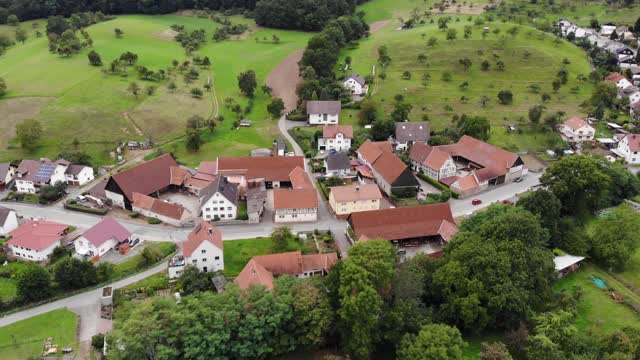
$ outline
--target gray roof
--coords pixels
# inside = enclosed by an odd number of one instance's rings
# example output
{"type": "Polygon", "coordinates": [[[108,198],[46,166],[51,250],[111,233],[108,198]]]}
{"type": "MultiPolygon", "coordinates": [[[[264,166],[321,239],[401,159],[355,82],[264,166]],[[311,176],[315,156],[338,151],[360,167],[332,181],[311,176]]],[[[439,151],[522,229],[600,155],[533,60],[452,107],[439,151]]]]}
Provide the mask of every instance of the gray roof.
{"type": "Polygon", "coordinates": [[[106,198],[105,188],[108,182],[108,179],[104,179],[100,181],[94,186],[89,190],[89,194],[96,197],[103,199],[107,199],[106,198]]]}
{"type": "Polygon", "coordinates": [[[247,190],[247,211],[249,214],[253,213],[257,213],[261,211],[265,204],[267,197],[267,193],[263,183],[263,185],[259,187],[249,187],[247,190]]]}
{"type": "Polygon", "coordinates": [[[306,106],[307,114],[323,114],[338,115],[341,109],[341,105],[340,101],[307,101],[306,106]]]}
{"type": "Polygon", "coordinates": [[[277,138],[274,142],[277,150],[282,150],[286,151],[287,146],[286,142],[284,138],[277,138]]]}
{"type": "Polygon", "coordinates": [[[0,163],[0,182],[4,182],[4,180],[5,180],[10,168],[10,163],[0,163]]]}
{"type": "Polygon", "coordinates": [[[66,172],[68,174],[74,175],[78,175],[86,166],[82,165],[78,165],[72,164],[73,165],[69,165],[66,172]]]}
{"type": "Polygon", "coordinates": [[[4,225],[9,215],[13,210],[8,208],[0,207],[0,225],[4,225]]]}
{"type": "Polygon", "coordinates": [[[219,192],[228,200],[233,203],[237,205],[238,199],[238,185],[228,182],[227,178],[223,176],[219,176],[205,188],[201,192],[200,204],[203,205],[215,194],[219,192]]]}
{"type": "Polygon", "coordinates": [[[349,79],[353,79],[361,85],[364,86],[365,84],[366,83],[364,78],[362,77],[357,73],[353,73],[343,79],[343,82],[347,81],[349,79]]]}
{"type": "Polygon", "coordinates": [[[428,122],[396,122],[395,125],[395,139],[399,142],[416,141],[425,142],[430,139],[430,126],[428,122]]]}
{"type": "Polygon", "coordinates": [[[330,154],[326,157],[325,161],[327,170],[337,170],[350,169],[351,165],[350,164],[350,160],[348,156],[345,152],[335,152],[337,153],[330,154]]]}

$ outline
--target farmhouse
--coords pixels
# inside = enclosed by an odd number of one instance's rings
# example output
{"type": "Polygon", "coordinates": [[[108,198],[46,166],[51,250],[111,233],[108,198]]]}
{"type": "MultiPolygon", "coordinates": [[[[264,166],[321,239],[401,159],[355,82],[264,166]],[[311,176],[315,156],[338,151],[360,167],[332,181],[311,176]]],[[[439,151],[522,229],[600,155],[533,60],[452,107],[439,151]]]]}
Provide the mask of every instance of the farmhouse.
{"type": "Polygon", "coordinates": [[[434,146],[430,146],[423,143],[417,143],[411,147],[409,157],[414,170],[423,173],[433,179],[438,180],[455,176],[457,168],[451,156],[446,152],[441,150],[434,146]]]}
{"type": "Polygon", "coordinates": [[[255,256],[247,263],[236,279],[239,287],[246,290],[252,286],[263,286],[269,289],[273,289],[273,284],[274,276],[283,275],[293,276],[297,278],[305,278],[315,276],[325,276],[337,262],[338,258],[336,252],[317,254],[302,255],[300,251],[289,252],[265,255],[255,256]]]}
{"type": "Polygon", "coordinates": [[[2,207],[0,207],[0,236],[5,236],[18,227],[18,222],[16,213],[14,210],[2,207]]]}
{"type": "Polygon", "coordinates": [[[430,127],[428,122],[410,122],[407,121],[403,122],[399,122],[395,123],[395,135],[393,138],[393,143],[395,146],[395,150],[400,151],[406,150],[414,144],[417,143],[421,143],[426,144],[430,138],[430,127]]]}
{"type": "Polygon", "coordinates": [[[591,126],[583,119],[579,117],[574,116],[558,126],[559,131],[563,140],[570,143],[576,143],[586,141],[593,141],[595,133],[595,129],[591,126]]]}
{"type": "Polygon", "coordinates": [[[458,230],[456,226],[448,203],[435,204],[410,207],[404,207],[352,213],[347,219],[349,236],[355,241],[365,241],[373,239],[386,239],[401,247],[416,248],[417,252],[421,252],[435,256],[441,253],[442,247],[451,240],[458,230]]]}
{"type": "Polygon", "coordinates": [[[93,168],[81,165],[71,165],[68,161],[60,159],[61,160],[52,161],[46,158],[42,158],[38,160],[23,160],[15,171],[16,191],[22,193],[29,193],[34,194],[38,192],[40,187],[47,185],[53,185],[59,182],[66,183],[70,185],[82,185],[94,179],[93,168]]]}
{"type": "Polygon", "coordinates": [[[187,209],[180,205],[161,200],[139,193],[134,192],[132,196],[133,200],[131,207],[134,212],[137,212],[146,217],[157,219],[165,223],[178,227],[180,227],[184,225],[192,219],[192,215],[187,209]]]}
{"type": "Polygon", "coordinates": [[[351,90],[351,93],[355,95],[365,95],[368,91],[368,87],[364,78],[357,73],[353,73],[343,79],[342,82],[345,88],[351,90]]]}
{"type": "Polygon", "coordinates": [[[316,125],[321,125],[338,124],[339,120],[339,116],[341,109],[341,105],[340,101],[306,101],[306,108],[308,119],[309,124],[316,125]]]}
{"type": "Polygon", "coordinates": [[[19,259],[33,261],[46,261],[53,251],[54,248],[61,245],[61,241],[67,234],[70,225],[61,224],[45,220],[35,220],[22,225],[10,233],[12,237],[7,243],[14,256],[19,259]]]}
{"type": "Polygon", "coordinates": [[[15,173],[16,168],[12,167],[10,163],[0,163],[0,191],[4,190],[6,187],[10,186],[10,185],[13,180],[15,173]]]}
{"type": "Polygon", "coordinates": [[[610,82],[616,84],[617,88],[620,89],[624,89],[632,86],[632,83],[625,77],[619,73],[615,72],[616,73],[612,73],[606,77],[605,76],[605,81],[610,82]]]}
{"type": "Polygon", "coordinates": [[[329,203],[336,215],[347,215],[352,213],[364,211],[379,210],[381,207],[381,202],[383,197],[377,185],[373,184],[355,184],[348,186],[338,186],[330,188],[329,203]]]}
{"type": "Polygon", "coordinates": [[[238,199],[239,197],[238,190],[238,184],[230,183],[225,176],[218,176],[214,181],[209,184],[202,192],[200,199],[200,206],[203,220],[229,220],[237,218],[238,199]]]}
{"type": "Polygon", "coordinates": [[[351,147],[351,143],[353,136],[353,128],[349,125],[328,125],[323,127],[323,133],[322,137],[318,139],[318,150],[323,151],[348,151],[351,147]]]}
{"type": "Polygon", "coordinates": [[[419,185],[410,168],[395,155],[389,142],[373,142],[366,140],[357,151],[359,161],[369,167],[379,187],[388,195],[401,195],[417,191],[419,185]]]}
{"type": "Polygon", "coordinates": [[[273,191],[273,201],[275,213],[274,221],[277,223],[294,222],[301,222],[316,221],[318,213],[318,195],[315,189],[310,188],[304,189],[277,189],[273,191]]]}
{"type": "Polygon", "coordinates": [[[113,218],[108,216],[103,218],[100,222],[84,232],[79,238],[74,241],[75,250],[78,254],[90,257],[98,256],[102,256],[118,244],[128,241],[131,236],[130,232],[113,218]]]}
{"type": "Polygon", "coordinates": [[[632,134],[625,134],[618,143],[617,148],[613,149],[612,152],[624,159],[627,164],[640,164],[640,135],[632,134]]]}
{"type": "Polygon", "coordinates": [[[95,178],[93,169],[89,166],[70,164],[65,173],[66,181],[68,185],[72,185],[81,186],[91,181],[95,178]]]}
{"type": "Polygon", "coordinates": [[[224,270],[224,259],[222,235],[218,228],[205,221],[201,221],[189,234],[187,240],[180,245],[183,254],[173,257],[169,263],[169,278],[176,278],[180,276],[188,264],[196,267],[202,272],[214,272],[224,270]]]}
{"type": "Polygon", "coordinates": [[[333,176],[340,177],[347,177],[352,176],[351,167],[351,162],[349,157],[346,153],[342,152],[337,152],[329,155],[324,159],[325,174],[329,177],[333,176]]]}
{"type": "Polygon", "coordinates": [[[133,194],[137,193],[149,196],[152,195],[158,196],[160,192],[167,190],[171,186],[172,178],[172,167],[177,167],[178,165],[173,157],[169,154],[165,154],[161,156],[149,161],[111,176],[107,183],[105,190],[106,197],[111,200],[114,206],[128,209],[132,209],[133,194]]]}
{"type": "MultiPolygon", "coordinates": [[[[289,176],[296,167],[304,168],[304,157],[300,156],[293,156],[289,157],[219,157],[215,163],[214,175],[225,175],[231,183],[239,184],[241,196],[246,192],[247,185],[247,181],[252,180],[263,180],[267,189],[271,188],[290,187],[291,183],[289,176]]],[[[202,163],[200,170],[202,172],[202,163]]]]}

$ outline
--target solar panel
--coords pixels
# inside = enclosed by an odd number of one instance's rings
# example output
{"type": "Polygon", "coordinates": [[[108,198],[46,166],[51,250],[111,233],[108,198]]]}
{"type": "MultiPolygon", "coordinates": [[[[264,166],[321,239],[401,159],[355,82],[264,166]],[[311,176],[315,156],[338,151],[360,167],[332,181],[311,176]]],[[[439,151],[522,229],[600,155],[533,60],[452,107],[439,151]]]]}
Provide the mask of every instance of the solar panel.
{"type": "Polygon", "coordinates": [[[36,181],[43,182],[48,181],[51,176],[55,170],[56,166],[52,164],[44,164],[39,167],[34,177],[35,182],[36,181]]]}

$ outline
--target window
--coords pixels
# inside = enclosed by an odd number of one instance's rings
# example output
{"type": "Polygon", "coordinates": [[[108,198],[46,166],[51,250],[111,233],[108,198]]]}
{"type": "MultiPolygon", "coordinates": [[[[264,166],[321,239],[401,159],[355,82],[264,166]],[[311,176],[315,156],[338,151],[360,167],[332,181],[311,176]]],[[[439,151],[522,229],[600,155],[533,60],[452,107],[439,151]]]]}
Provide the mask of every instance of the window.
{"type": "Polygon", "coordinates": [[[205,254],[206,253],[206,249],[202,249],[201,252],[201,254],[205,254]]]}
{"type": "Polygon", "coordinates": [[[192,262],[193,264],[197,264],[197,259],[193,259],[192,262]]]}
{"type": "Polygon", "coordinates": [[[227,210],[232,210],[232,207],[228,207],[227,210]]]}
{"type": "Polygon", "coordinates": [[[202,258],[202,262],[206,262],[208,260],[206,258],[202,258]]]}
{"type": "Polygon", "coordinates": [[[206,210],[207,212],[211,210],[210,208],[206,208],[206,210]]]}
{"type": "Polygon", "coordinates": [[[225,218],[225,214],[220,214],[221,219],[222,218],[225,218]]]}
{"type": "Polygon", "coordinates": [[[216,255],[215,260],[219,260],[220,258],[221,257],[217,256],[216,255]]]}

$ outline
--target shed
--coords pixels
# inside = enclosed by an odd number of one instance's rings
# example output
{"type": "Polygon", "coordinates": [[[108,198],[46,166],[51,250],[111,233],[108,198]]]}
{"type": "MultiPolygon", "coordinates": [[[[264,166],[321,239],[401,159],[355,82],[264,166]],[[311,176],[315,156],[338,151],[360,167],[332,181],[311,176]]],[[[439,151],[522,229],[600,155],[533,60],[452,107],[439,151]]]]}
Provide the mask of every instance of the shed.
{"type": "Polygon", "coordinates": [[[554,260],[555,270],[558,275],[558,277],[562,277],[578,269],[579,263],[585,259],[585,257],[566,254],[567,255],[558,256],[554,257],[553,262],[554,260]]]}
{"type": "Polygon", "coordinates": [[[241,121],[240,119],[239,126],[242,127],[248,127],[252,126],[252,120],[246,119],[242,119],[241,121]]]}

